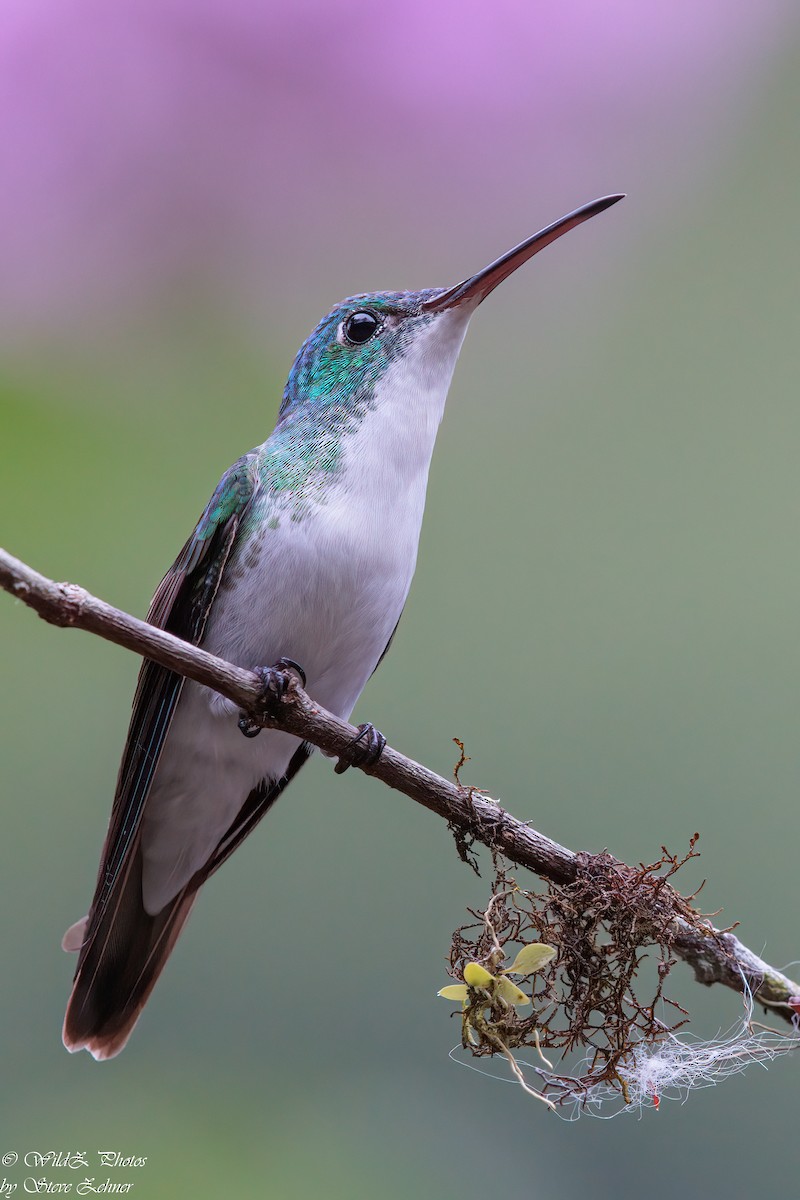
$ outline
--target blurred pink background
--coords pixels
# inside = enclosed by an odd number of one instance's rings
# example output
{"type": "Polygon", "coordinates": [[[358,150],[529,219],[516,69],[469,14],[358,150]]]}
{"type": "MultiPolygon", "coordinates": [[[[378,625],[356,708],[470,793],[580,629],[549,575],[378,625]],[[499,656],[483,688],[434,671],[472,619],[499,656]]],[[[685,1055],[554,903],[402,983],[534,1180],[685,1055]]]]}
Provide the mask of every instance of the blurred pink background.
{"type": "Polygon", "coordinates": [[[19,348],[55,334],[91,336],[159,297],[211,293],[240,311],[272,309],[279,295],[291,303],[309,287],[333,300],[343,292],[381,286],[424,286],[448,282],[475,266],[465,261],[465,231],[490,257],[559,213],[606,191],[628,189],[627,236],[658,211],[662,188],[674,192],[676,172],[695,190],[739,119],[740,106],[779,45],[794,11],[788,0],[680,2],[661,7],[628,0],[614,4],[460,3],[381,5],[314,0],[288,5],[243,0],[114,0],[8,0],[0,43],[0,126],[5,182],[0,194],[2,342],[19,348]],[[433,245],[442,249],[434,266],[424,268],[433,245]]]}

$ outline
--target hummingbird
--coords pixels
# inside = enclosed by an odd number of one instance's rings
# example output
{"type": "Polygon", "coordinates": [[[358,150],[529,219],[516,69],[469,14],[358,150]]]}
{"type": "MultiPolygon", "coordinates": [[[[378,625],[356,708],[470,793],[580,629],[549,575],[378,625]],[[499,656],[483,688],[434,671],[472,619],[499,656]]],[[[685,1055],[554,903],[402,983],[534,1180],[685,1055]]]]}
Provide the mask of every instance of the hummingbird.
{"type": "MultiPolygon", "coordinates": [[[[278,699],[295,673],[314,701],[346,720],[393,639],[414,575],[431,457],[456,361],[474,309],[512,272],[559,237],[623,198],[612,194],[577,209],[530,237],[469,278],[452,287],[355,295],[334,306],[302,345],[290,371],[274,431],[264,443],[242,456],[222,477],[193,532],[157,589],[147,621],[242,667],[260,671],[265,696],[278,699]]],[[[252,831],[311,755],[310,745],[274,727],[262,729],[222,696],[149,660],[141,668],[90,912],[67,931],[61,945],[79,956],[63,1028],[64,1045],[72,1052],[85,1048],[99,1061],[122,1051],[190,913],[200,888],[252,831]]],[[[376,761],[386,743],[382,734],[366,722],[336,770],[376,761]]]]}

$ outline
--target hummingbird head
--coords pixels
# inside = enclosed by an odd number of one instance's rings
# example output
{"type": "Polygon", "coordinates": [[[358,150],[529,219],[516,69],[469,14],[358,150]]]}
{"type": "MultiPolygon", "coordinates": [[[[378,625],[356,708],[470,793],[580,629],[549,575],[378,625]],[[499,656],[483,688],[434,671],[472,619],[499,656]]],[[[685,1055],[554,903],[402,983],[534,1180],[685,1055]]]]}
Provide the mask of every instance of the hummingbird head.
{"type": "Polygon", "coordinates": [[[442,289],[417,292],[387,292],[356,295],[337,304],[323,319],[298,351],[285,388],[280,414],[281,419],[301,406],[344,408],[355,411],[367,404],[390,364],[402,358],[421,330],[433,322],[433,313],[423,313],[423,303],[439,295],[442,289]]]}
{"type": "Polygon", "coordinates": [[[386,292],[358,295],[344,300],[327,314],[297,353],[284,393],[278,422],[289,421],[298,411],[323,410],[331,417],[363,412],[372,406],[384,380],[392,367],[404,377],[404,390],[418,398],[427,390],[443,403],[469,319],[478,305],[506,278],[540,250],[571,229],[617,202],[623,196],[614,194],[583,206],[525,240],[476,274],[452,287],[410,292],[386,292]]]}

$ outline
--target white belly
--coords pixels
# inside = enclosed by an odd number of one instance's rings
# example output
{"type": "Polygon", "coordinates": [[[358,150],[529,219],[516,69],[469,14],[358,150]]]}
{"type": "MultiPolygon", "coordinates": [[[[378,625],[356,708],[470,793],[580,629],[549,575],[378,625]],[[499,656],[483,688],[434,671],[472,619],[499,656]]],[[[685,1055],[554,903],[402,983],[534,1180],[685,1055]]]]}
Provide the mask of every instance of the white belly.
{"type": "MultiPolygon", "coordinates": [[[[306,672],[308,691],[320,704],[347,719],[399,621],[413,575],[420,521],[388,527],[380,524],[377,512],[359,514],[343,497],[308,513],[300,523],[284,517],[277,529],[263,528],[236,556],[245,573],[231,581],[217,596],[203,645],[213,653],[245,667],[268,666],[285,656],[296,660],[306,672]]],[[[250,741],[237,728],[238,714],[225,699],[187,680],[170,729],[143,816],[143,892],[146,911],[157,914],[207,860],[253,788],[264,779],[280,779],[300,741],[288,734],[266,730],[250,741]]]]}

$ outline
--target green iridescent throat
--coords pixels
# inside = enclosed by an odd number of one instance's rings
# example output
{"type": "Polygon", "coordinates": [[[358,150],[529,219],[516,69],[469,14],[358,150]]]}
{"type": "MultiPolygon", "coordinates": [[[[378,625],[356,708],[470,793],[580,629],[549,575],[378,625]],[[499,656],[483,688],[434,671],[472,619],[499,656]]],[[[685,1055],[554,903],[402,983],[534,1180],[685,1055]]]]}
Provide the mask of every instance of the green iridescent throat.
{"type": "Polygon", "coordinates": [[[390,364],[400,360],[422,325],[426,325],[434,318],[420,312],[422,302],[436,293],[429,291],[412,293],[388,293],[351,297],[331,311],[299,350],[287,382],[276,428],[266,443],[256,452],[256,465],[262,492],[251,509],[252,516],[275,527],[284,513],[298,521],[313,504],[324,503],[327,492],[341,470],[345,438],[356,431],[367,413],[375,407],[377,386],[390,364]],[[367,308],[385,321],[378,334],[362,345],[351,345],[340,334],[341,325],[349,315],[367,308]]]}

